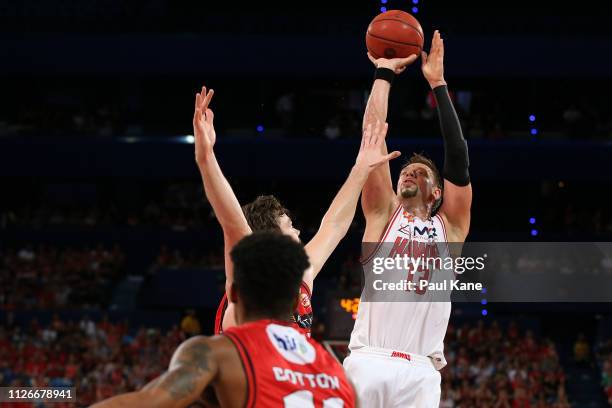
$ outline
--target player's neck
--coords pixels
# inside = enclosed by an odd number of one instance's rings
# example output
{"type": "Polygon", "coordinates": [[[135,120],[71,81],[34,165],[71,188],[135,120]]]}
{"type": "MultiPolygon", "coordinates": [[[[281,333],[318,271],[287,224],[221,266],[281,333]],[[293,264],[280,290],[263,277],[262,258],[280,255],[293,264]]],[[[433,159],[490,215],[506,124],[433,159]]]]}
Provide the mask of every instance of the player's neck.
{"type": "Polygon", "coordinates": [[[404,211],[405,211],[423,220],[431,219],[431,205],[427,205],[421,202],[415,200],[409,199],[404,199],[400,201],[404,211]]]}

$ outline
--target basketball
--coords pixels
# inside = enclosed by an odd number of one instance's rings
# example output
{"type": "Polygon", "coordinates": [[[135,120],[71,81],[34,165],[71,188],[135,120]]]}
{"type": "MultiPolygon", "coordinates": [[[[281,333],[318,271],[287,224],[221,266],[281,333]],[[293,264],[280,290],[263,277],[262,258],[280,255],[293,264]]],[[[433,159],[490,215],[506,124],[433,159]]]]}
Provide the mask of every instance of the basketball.
{"type": "Polygon", "coordinates": [[[390,10],[376,16],[371,22],[368,27],[366,35],[366,46],[371,55],[375,58],[404,58],[413,54],[420,55],[423,48],[424,40],[424,36],[422,28],[417,19],[410,14],[401,10],[390,10]]]}

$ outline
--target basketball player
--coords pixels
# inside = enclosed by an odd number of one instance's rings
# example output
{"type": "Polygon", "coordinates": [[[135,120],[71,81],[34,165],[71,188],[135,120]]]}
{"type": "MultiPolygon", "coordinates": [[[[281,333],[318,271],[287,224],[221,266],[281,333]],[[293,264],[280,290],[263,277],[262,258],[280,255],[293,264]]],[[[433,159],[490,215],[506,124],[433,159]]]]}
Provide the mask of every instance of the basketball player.
{"type": "Polygon", "coordinates": [[[355,407],[355,394],[345,375],[343,368],[322,346],[286,322],[286,316],[291,312],[304,271],[309,267],[308,257],[301,244],[282,234],[268,233],[255,233],[244,238],[233,248],[230,255],[234,266],[234,278],[229,295],[234,305],[235,320],[240,326],[227,329],[223,335],[211,337],[197,336],[182,343],[174,353],[168,370],[139,391],[123,394],[101,402],[93,407],[185,407],[201,401],[202,392],[208,385],[213,386],[220,407],[355,407]]]}
{"type": "MultiPolygon", "coordinates": [[[[260,197],[242,211],[239,203],[229,184],[222,173],[215,156],[213,148],[216,138],[214,126],[214,112],[208,107],[214,92],[203,87],[202,92],[196,95],[195,109],[193,123],[194,128],[196,160],[202,176],[206,195],[222,227],[224,235],[226,282],[226,292],[217,311],[215,330],[217,334],[234,325],[232,307],[227,295],[233,279],[231,260],[228,255],[235,243],[253,230],[277,230],[299,241],[299,231],[294,228],[286,212],[275,199],[268,197],[260,197]],[[244,214],[249,214],[251,221],[250,226],[244,214]]],[[[355,163],[345,183],[337,194],[322,221],[318,232],[305,246],[312,267],[305,272],[303,281],[297,294],[299,301],[292,316],[293,320],[301,327],[309,330],[312,323],[312,308],[310,304],[313,282],[323,265],[346,233],[353,219],[361,190],[371,172],[377,167],[399,156],[399,152],[381,154],[387,127],[383,122],[373,123],[364,130],[361,146],[355,163]]]]}
{"type": "MultiPolygon", "coordinates": [[[[431,160],[415,153],[402,169],[395,192],[392,186],[389,165],[382,166],[372,173],[364,187],[361,201],[366,221],[363,243],[383,242],[370,254],[364,254],[364,271],[371,274],[373,257],[391,257],[421,245],[436,245],[448,249],[444,242],[464,243],[469,230],[472,193],[468,170],[468,153],[457,116],[449,96],[443,73],[444,42],[437,30],[433,37],[430,54],[422,53],[422,71],[435,95],[445,149],[444,181],[431,160]]],[[[351,354],[344,360],[344,366],[357,391],[361,404],[368,407],[405,407],[431,408],[439,406],[441,377],[438,371],[447,364],[443,354],[443,342],[451,310],[450,301],[432,301],[432,291],[408,292],[414,301],[405,302],[365,302],[363,293],[349,347],[351,354]]],[[[375,80],[364,117],[364,127],[375,121],[386,121],[388,97],[393,77],[400,72],[395,59],[372,59],[376,67],[375,80]]],[[[453,278],[453,271],[424,269],[405,274],[414,282],[421,279],[429,280],[435,277],[453,278]]],[[[451,255],[441,250],[440,257],[451,255]]],[[[382,154],[386,153],[386,146],[382,145],[382,154]]]]}

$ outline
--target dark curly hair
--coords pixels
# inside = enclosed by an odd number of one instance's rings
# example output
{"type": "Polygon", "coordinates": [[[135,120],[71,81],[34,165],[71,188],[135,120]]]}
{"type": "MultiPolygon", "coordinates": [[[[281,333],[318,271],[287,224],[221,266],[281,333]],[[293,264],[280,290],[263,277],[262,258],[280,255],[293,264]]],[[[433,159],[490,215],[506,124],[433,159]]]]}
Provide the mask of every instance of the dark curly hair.
{"type": "Polygon", "coordinates": [[[234,268],[234,286],[240,299],[244,304],[244,309],[250,316],[283,319],[291,315],[305,270],[310,266],[308,257],[302,244],[296,242],[288,236],[272,232],[256,232],[245,237],[235,245],[230,254],[234,268]]]}
{"type": "MultiPolygon", "coordinates": [[[[412,164],[417,163],[422,164],[430,168],[434,174],[436,186],[440,188],[443,192],[443,180],[439,171],[435,163],[429,158],[424,155],[417,153],[413,153],[409,160],[403,164],[400,171],[412,164]]],[[[432,217],[438,210],[441,205],[442,201],[442,196],[437,200],[435,201],[432,207],[432,217]]]]}
{"type": "Polygon", "coordinates": [[[258,231],[270,231],[281,232],[278,222],[278,218],[285,214],[289,215],[288,210],[282,206],[278,199],[271,195],[267,195],[263,196],[259,196],[252,202],[245,205],[242,208],[248,223],[253,232],[258,231]]]}

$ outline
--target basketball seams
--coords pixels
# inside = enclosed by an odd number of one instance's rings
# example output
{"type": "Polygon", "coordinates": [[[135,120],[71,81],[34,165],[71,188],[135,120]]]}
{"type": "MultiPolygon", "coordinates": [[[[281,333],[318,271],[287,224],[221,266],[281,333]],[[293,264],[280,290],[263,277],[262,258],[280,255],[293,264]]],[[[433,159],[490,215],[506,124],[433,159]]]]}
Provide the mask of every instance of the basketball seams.
{"type": "MultiPolygon", "coordinates": [[[[424,42],[424,36],[422,32],[415,26],[403,20],[395,18],[382,18],[384,19],[379,19],[371,23],[371,26],[374,25],[379,22],[386,21],[392,21],[401,23],[410,27],[419,34],[419,35],[424,42]]],[[[369,33],[369,28],[368,31],[369,33]]]]}
{"type": "Polygon", "coordinates": [[[413,46],[421,49],[423,48],[419,44],[402,42],[398,41],[391,40],[377,35],[373,34],[368,31],[368,35],[373,37],[374,38],[391,43],[392,43],[405,46],[413,46]]]}

